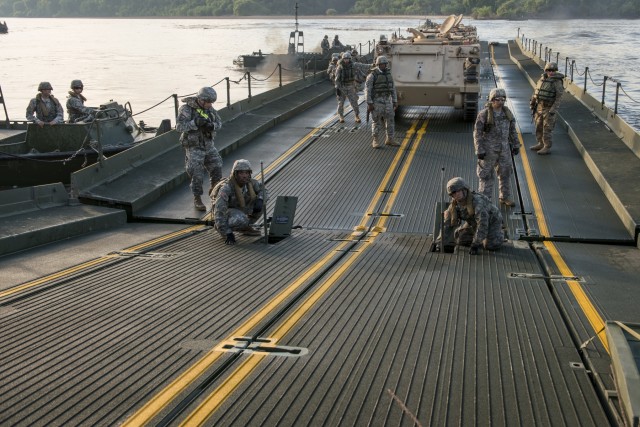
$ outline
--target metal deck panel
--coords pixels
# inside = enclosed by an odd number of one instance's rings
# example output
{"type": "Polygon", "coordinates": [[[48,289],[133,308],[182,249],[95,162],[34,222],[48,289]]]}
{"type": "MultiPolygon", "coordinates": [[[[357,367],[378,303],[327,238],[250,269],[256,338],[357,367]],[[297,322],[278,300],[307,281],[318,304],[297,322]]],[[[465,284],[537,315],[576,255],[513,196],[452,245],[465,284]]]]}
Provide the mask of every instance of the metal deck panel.
{"type": "Polygon", "coordinates": [[[343,236],[333,233],[304,232],[276,245],[252,244],[250,239],[241,237],[232,257],[215,256],[225,251],[225,244],[209,229],[143,255],[133,256],[123,255],[119,262],[41,290],[36,289],[1,301],[0,356],[4,362],[0,371],[0,424],[20,425],[109,424],[117,422],[128,410],[142,403],[166,384],[249,317],[317,259],[331,252],[337,244],[332,238],[343,236]],[[248,273],[238,266],[237,259],[251,259],[252,271],[248,273]]]}
{"type": "Polygon", "coordinates": [[[452,255],[428,253],[430,238],[388,234],[380,237],[279,344],[310,349],[304,357],[267,357],[251,375],[208,421],[206,425],[366,425],[414,425],[387,391],[392,391],[424,425],[608,425],[584,368],[574,368],[569,364],[580,360],[545,284],[542,280],[509,279],[510,272],[536,272],[537,264],[533,252],[526,248],[507,246],[504,250],[473,258],[463,252],[452,255]]]}

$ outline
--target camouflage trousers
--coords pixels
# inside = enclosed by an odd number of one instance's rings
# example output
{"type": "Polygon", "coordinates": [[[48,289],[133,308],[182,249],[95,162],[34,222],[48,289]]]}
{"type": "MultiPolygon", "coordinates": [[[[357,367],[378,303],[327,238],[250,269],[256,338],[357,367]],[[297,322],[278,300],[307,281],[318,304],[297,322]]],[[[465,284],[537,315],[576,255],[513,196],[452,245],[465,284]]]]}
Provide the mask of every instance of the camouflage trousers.
{"type": "Polygon", "coordinates": [[[234,231],[238,231],[244,229],[253,224],[259,219],[262,214],[248,215],[239,209],[233,208],[229,208],[227,212],[228,217],[227,218],[229,228],[234,231]]]}
{"type": "Polygon", "coordinates": [[[338,103],[337,112],[340,117],[344,117],[344,107],[345,99],[348,98],[352,108],[358,117],[360,112],[358,102],[358,96],[356,87],[352,83],[352,85],[345,86],[340,89],[341,93],[340,96],[337,96],[338,103]]]}
{"type": "Polygon", "coordinates": [[[385,143],[381,138],[382,131],[386,133],[386,137],[390,140],[394,139],[395,127],[395,119],[394,121],[395,112],[393,108],[393,103],[391,99],[387,97],[379,97],[374,99],[374,109],[372,112],[372,132],[374,144],[385,143]]]}
{"type": "MultiPolygon", "coordinates": [[[[501,221],[493,220],[489,224],[489,228],[487,238],[482,242],[483,248],[490,250],[495,250],[501,247],[504,241],[505,236],[501,221]]],[[[466,246],[470,246],[473,241],[475,233],[475,229],[466,222],[464,222],[461,226],[457,227],[454,232],[454,236],[457,245],[466,246]]]]}
{"type": "Polygon", "coordinates": [[[493,190],[496,172],[497,172],[499,184],[499,198],[507,198],[511,195],[510,184],[510,177],[512,173],[512,167],[511,154],[509,150],[504,149],[500,152],[488,151],[483,160],[478,160],[477,167],[477,173],[479,180],[478,192],[483,194],[491,199],[493,194],[493,190]]]}
{"type": "Polygon", "coordinates": [[[552,146],[552,133],[556,123],[557,118],[557,114],[550,114],[550,108],[545,106],[541,103],[539,103],[536,109],[535,116],[535,133],[537,142],[549,148],[552,146]]]}
{"type": "Polygon", "coordinates": [[[214,145],[213,140],[206,140],[204,146],[191,146],[186,148],[186,152],[185,163],[186,171],[191,181],[190,186],[192,191],[195,196],[201,196],[204,192],[203,187],[203,183],[205,171],[210,175],[210,183],[212,187],[222,178],[222,159],[214,145]]]}

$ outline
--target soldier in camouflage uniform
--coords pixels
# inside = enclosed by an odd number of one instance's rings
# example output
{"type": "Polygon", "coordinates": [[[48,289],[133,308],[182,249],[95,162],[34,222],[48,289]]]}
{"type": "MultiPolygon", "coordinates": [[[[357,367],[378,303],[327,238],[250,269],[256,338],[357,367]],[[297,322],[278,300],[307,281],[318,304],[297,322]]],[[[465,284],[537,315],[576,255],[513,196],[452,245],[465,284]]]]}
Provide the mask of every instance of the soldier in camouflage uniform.
{"type": "Polygon", "coordinates": [[[489,96],[490,102],[479,113],[476,120],[474,130],[474,138],[475,152],[478,158],[477,173],[480,181],[478,191],[491,199],[493,192],[493,187],[495,179],[495,172],[497,172],[499,184],[499,201],[506,206],[514,206],[515,204],[511,199],[510,178],[512,171],[512,160],[511,156],[519,153],[520,144],[517,137],[514,116],[504,104],[507,96],[503,89],[492,89],[489,96]]]}
{"type": "Polygon", "coordinates": [[[194,196],[194,207],[201,212],[207,210],[201,199],[203,192],[203,182],[205,170],[209,173],[211,189],[222,179],[222,159],[214,145],[214,138],[216,131],[220,129],[222,125],[221,118],[213,107],[213,103],[217,100],[217,95],[214,89],[210,87],[205,87],[199,90],[196,97],[189,97],[182,99],[183,104],[179,109],[176,126],[176,130],[182,133],[180,141],[186,152],[186,170],[191,180],[191,189],[194,196]]]}
{"type": "Polygon", "coordinates": [[[395,125],[394,118],[397,105],[397,95],[392,77],[388,68],[388,59],[384,56],[378,56],[376,60],[377,67],[369,74],[366,80],[365,99],[367,106],[367,111],[372,113],[372,127],[373,141],[372,145],[375,149],[381,147],[380,141],[381,133],[386,132],[385,144],[391,146],[399,146],[400,144],[395,141],[394,137],[395,125]]]}
{"type": "Polygon", "coordinates": [[[338,53],[332,53],[332,58],[328,66],[327,73],[329,78],[334,85],[335,87],[335,74],[338,63],[340,57],[338,53]]]}
{"type": "Polygon", "coordinates": [[[455,177],[447,182],[447,191],[452,200],[444,215],[444,221],[445,233],[449,233],[454,228],[454,235],[457,245],[470,246],[469,254],[477,255],[481,246],[489,250],[496,250],[500,248],[504,241],[503,219],[499,209],[485,196],[471,191],[465,181],[460,177],[455,177]]]}
{"type": "Polygon", "coordinates": [[[339,116],[340,123],[344,123],[344,101],[348,97],[352,108],[356,114],[355,123],[361,123],[359,112],[358,97],[356,84],[357,74],[360,72],[368,72],[369,65],[360,63],[351,63],[352,56],[350,52],[344,52],[341,59],[338,63],[335,74],[335,85],[338,104],[337,112],[339,116]]]}
{"type": "Polygon", "coordinates": [[[54,97],[51,93],[53,89],[49,82],[41,82],[38,87],[39,92],[30,102],[26,110],[26,120],[34,123],[41,127],[45,124],[53,125],[65,122],[64,121],[64,110],[58,99],[54,97]]]}
{"type": "Polygon", "coordinates": [[[256,179],[251,178],[252,168],[248,160],[241,159],[235,161],[229,178],[222,181],[213,189],[212,193],[215,227],[228,245],[233,245],[236,241],[233,232],[238,231],[245,235],[260,235],[260,231],[251,227],[261,216],[265,207],[264,201],[267,197],[267,192],[256,179]]]}
{"type": "Polygon", "coordinates": [[[563,81],[564,75],[558,72],[557,63],[550,63],[545,64],[544,72],[537,84],[530,102],[530,106],[534,114],[536,130],[536,136],[537,144],[529,148],[541,155],[549,154],[552,144],[552,133],[557,119],[556,114],[559,107],[561,98],[564,92],[563,81]]]}
{"type": "Polygon", "coordinates": [[[70,87],[71,89],[68,94],[66,105],[69,123],[75,123],[80,121],[89,122],[94,120],[94,110],[91,108],[83,106],[86,99],[82,94],[83,90],[83,84],[81,80],[72,80],[70,87]]]}

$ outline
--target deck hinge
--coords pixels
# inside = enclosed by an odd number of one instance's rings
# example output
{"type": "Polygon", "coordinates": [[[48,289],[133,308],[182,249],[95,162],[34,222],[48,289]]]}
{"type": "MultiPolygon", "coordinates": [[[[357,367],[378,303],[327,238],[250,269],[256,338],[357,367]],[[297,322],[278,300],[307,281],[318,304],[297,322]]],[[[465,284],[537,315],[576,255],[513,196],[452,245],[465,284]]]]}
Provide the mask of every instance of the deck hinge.
{"type": "Polygon", "coordinates": [[[527,273],[522,273],[512,272],[506,277],[516,279],[539,279],[555,281],[569,281],[584,282],[583,278],[576,276],[568,276],[554,275],[546,276],[541,274],[527,273]]]}
{"type": "Polygon", "coordinates": [[[260,338],[254,339],[251,337],[235,337],[230,340],[222,342],[216,349],[218,351],[249,354],[249,353],[265,355],[289,357],[298,357],[308,354],[308,349],[299,347],[281,346],[275,345],[276,339],[260,338]]]}

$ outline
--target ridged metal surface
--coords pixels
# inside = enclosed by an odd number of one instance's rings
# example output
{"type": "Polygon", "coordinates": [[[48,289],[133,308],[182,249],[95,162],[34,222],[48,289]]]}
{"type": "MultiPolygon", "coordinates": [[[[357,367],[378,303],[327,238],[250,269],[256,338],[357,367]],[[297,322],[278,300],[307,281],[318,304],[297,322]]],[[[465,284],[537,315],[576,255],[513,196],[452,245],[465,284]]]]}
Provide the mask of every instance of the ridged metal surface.
{"type": "Polygon", "coordinates": [[[429,238],[385,234],[372,245],[303,319],[281,344],[309,349],[309,355],[301,359],[268,357],[234,395],[209,421],[207,425],[412,425],[411,420],[392,397],[390,391],[425,425],[607,425],[584,368],[572,368],[570,364],[581,360],[561,322],[557,309],[543,280],[508,279],[510,272],[537,272],[536,259],[528,249],[510,247],[481,257],[471,257],[464,252],[451,255],[428,253],[429,238]]]}

